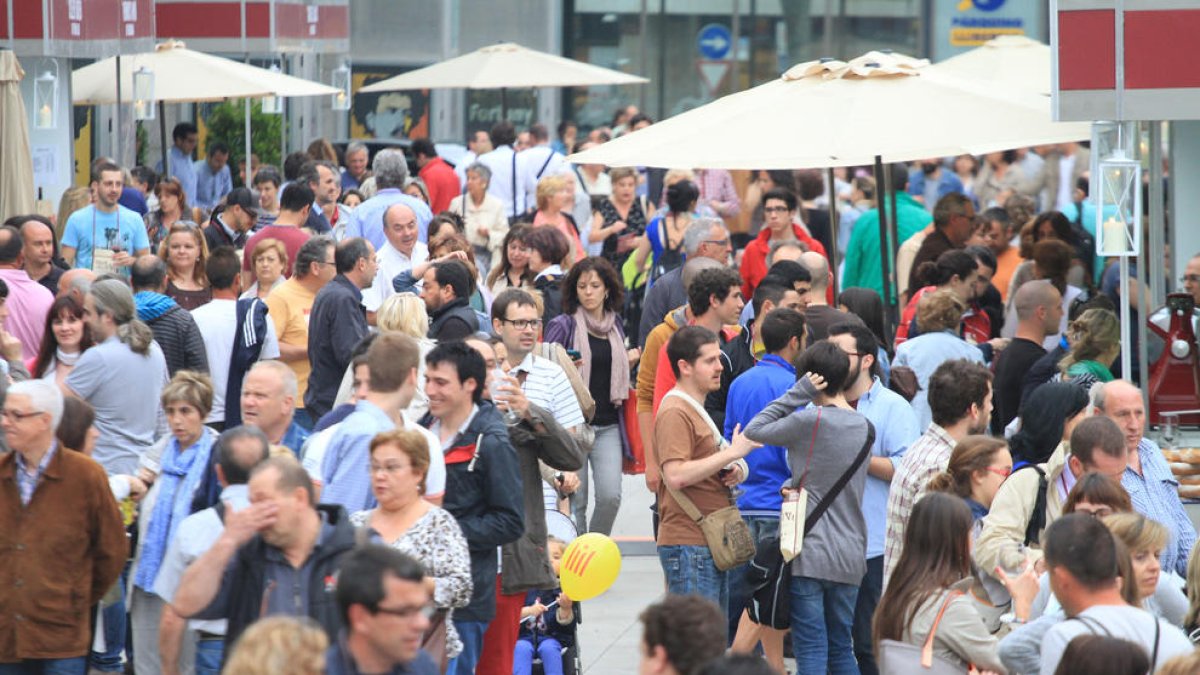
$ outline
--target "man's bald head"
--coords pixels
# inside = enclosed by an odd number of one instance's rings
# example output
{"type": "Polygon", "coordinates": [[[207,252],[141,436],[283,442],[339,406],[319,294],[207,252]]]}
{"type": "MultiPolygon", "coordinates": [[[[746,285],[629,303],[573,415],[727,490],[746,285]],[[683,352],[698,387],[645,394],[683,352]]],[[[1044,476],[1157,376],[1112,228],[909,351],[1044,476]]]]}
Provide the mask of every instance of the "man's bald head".
{"type": "Polygon", "coordinates": [[[22,251],[24,244],[17,228],[10,226],[4,226],[0,228],[0,266],[16,266],[20,264],[21,260],[22,251]]]}
{"type": "Polygon", "coordinates": [[[23,255],[27,270],[31,267],[38,270],[43,269],[50,265],[54,254],[54,230],[46,220],[39,216],[31,216],[19,226],[20,235],[24,242],[23,255]]]}
{"type": "Polygon", "coordinates": [[[131,268],[131,286],[135,292],[146,290],[160,293],[165,286],[167,271],[167,265],[162,259],[154,255],[147,254],[137,258],[131,268]]]}
{"type": "Polygon", "coordinates": [[[689,288],[692,282],[702,270],[725,266],[711,258],[705,257],[695,257],[687,260],[682,268],[681,275],[681,280],[685,290],[689,288]]]}
{"type": "Polygon", "coordinates": [[[798,261],[810,272],[812,279],[811,283],[813,292],[818,291],[823,295],[824,291],[829,285],[829,280],[830,270],[828,262],[821,254],[810,251],[801,254],[798,261]]]}
{"type": "Polygon", "coordinates": [[[383,216],[383,226],[385,235],[392,247],[410,256],[419,237],[419,227],[415,213],[409,206],[398,202],[386,209],[383,216]]]}
{"type": "Polygon", "coordinates": [[[59,280],[59,295],[70,294],[82,304],[85,296],[89,293],[96,276],[92,270],[83,268],[74,268],[65,272],[59,280]]]}

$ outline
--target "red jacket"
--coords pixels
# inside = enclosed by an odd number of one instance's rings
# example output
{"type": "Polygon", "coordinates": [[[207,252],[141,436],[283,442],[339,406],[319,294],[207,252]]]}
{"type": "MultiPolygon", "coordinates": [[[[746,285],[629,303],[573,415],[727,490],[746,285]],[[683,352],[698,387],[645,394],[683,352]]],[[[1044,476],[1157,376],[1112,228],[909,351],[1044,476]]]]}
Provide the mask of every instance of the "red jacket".
{"type": "MultiPolygon", "coordinates": [[[[962,338],[972,344],[982,344],[989,341],[991,334],[991,324],[990,317],[984,312],[972,304],[964,312],[960,328],[962,338]]],[[[919,301],[926,293],[936,291],[937,286],[927,286],[918,290],[903,310],[900,323],[897,327],[894,343],[894,348],[906,341],[915,322],[919,301]]]]}
{"type": "Polygon", "coordinates": [[[418,175],[425,183],[429,192],[431,210],[435,215],[448,209],[452,199],[462,193],[458,177],[453,168],[439,157],[435,157],[419,170],[418,175]]]}
{"type": "MultiPolygon", "coordinates": [[[[740,272],[743,279],[742,291],[743,299],[749,303],[755,289],[767,273],[766,258],[769,251],[771,231],[764,227],[757,237],[747,245],[744,251],[740,268],[740,272]]],[[[810,251],[814,251],[829,259],[828,254],[821,243],[809,235],[803,226],[797,223],[793,223],[793,231],[796,237],[808,247],[810,251]]],[[[833,290],[831,285],[827,291],[827,303],[834,306],[833,290]]]]}

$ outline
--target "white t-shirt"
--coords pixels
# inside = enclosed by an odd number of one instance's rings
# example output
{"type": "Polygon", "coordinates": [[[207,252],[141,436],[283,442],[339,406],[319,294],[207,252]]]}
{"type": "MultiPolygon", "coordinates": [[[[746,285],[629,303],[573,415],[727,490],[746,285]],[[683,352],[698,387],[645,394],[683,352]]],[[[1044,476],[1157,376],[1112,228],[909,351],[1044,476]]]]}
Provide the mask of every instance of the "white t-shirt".
{"type": "Polygon", "coordinates": [[[394,294],[393,279],[402,272],[411,271],[414,266],[426,261],[429,256],[427,245],[417,241],[410,257],[392,246],[390,242],[381,247],[377,254],[377,273],[371,286],[362,290],[362,304],[369,312],[377,311],[385,299],[394,294]]]}
{"type": "Polygon", "coordinates": [[[1193,646],[1184,633],[1177,627],[1141,609],[1124,605],[1117,606],[1106,605],[1092,607],[1082,612],[1075,618],[1063,621],[1047,631],[1041,647],[1041,675],[1053,675],[1069,642],[1080,635],[1097,634],[1128,640],[1142,646],[1154,662],[1152,670],[1174,657],[1193,652],[1193,646]],[[1155,641],[1156,621],[1158,625],[1157,653],[1155,656],[1155,641]]]}
{"type": "MultiPolygon", "coordinates": [[[[205,422],[223,422],[225,418],[225,394],[228,381],[230,363],[237,331],[237,300],[227,299],[215,299],[191,312],[204,340],[210,375],[214,387],[213,408],[205,422]]],[[[273,321],[267,320],[267,337],[260,353],[260,360],[278,359],[280,355],[279,346],[273,321]]]]}

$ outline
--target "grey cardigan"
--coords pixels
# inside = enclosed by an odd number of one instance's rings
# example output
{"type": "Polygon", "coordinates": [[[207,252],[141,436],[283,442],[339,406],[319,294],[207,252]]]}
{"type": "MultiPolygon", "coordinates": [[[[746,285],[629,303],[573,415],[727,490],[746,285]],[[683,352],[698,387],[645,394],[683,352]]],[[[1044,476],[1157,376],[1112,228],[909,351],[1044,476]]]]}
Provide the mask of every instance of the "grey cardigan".
{"type": "MultiPolygon", "coordinates": [[[[801,377],[789,391],[769,405],[750,422],[744,433],[749,439],[769,445],[787,447],[793,487],[797,486],[808,464],[808,473],[803,486],[808,492],[807,512],[811,514],[836,481],[850,466],[864,447],[872,445],[875,434],[872,424],[860,413],[835,407],[805,408],[818,393],[806,377],[801,377]],[[813,455],[809,461],[810,444],[813,455]]],[[[866,571],[866,526],[862,510],[862,501],[868,462],[863,462],[805,539],[802,552],[792,563],[792,575],[859,586],[866,571]]]]}

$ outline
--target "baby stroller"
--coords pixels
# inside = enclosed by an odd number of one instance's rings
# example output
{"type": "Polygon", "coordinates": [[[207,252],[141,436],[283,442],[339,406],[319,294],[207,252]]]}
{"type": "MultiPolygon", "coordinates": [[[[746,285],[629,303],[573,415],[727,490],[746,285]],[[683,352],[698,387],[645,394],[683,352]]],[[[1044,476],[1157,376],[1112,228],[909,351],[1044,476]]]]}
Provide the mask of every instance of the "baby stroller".
{"type": "MultiPolygon", "coordinates": [[[[550,505],[547,509],[546,516],[548,534],[565,542],[569,545],[578,535],[577,529],[573,519],[550,505]]],[[[583,672],[578,639],[578,635],[573,646],[563,648],[562,658],[564,675],[577,675],[583,672]]],[[[544,675],[544,671],[541,658],[535,654],[532,673],[536,675],[544,675]]],[[[574,610],[578,623],[582,623],[581,603],[574,603],[574,610]]]]}

